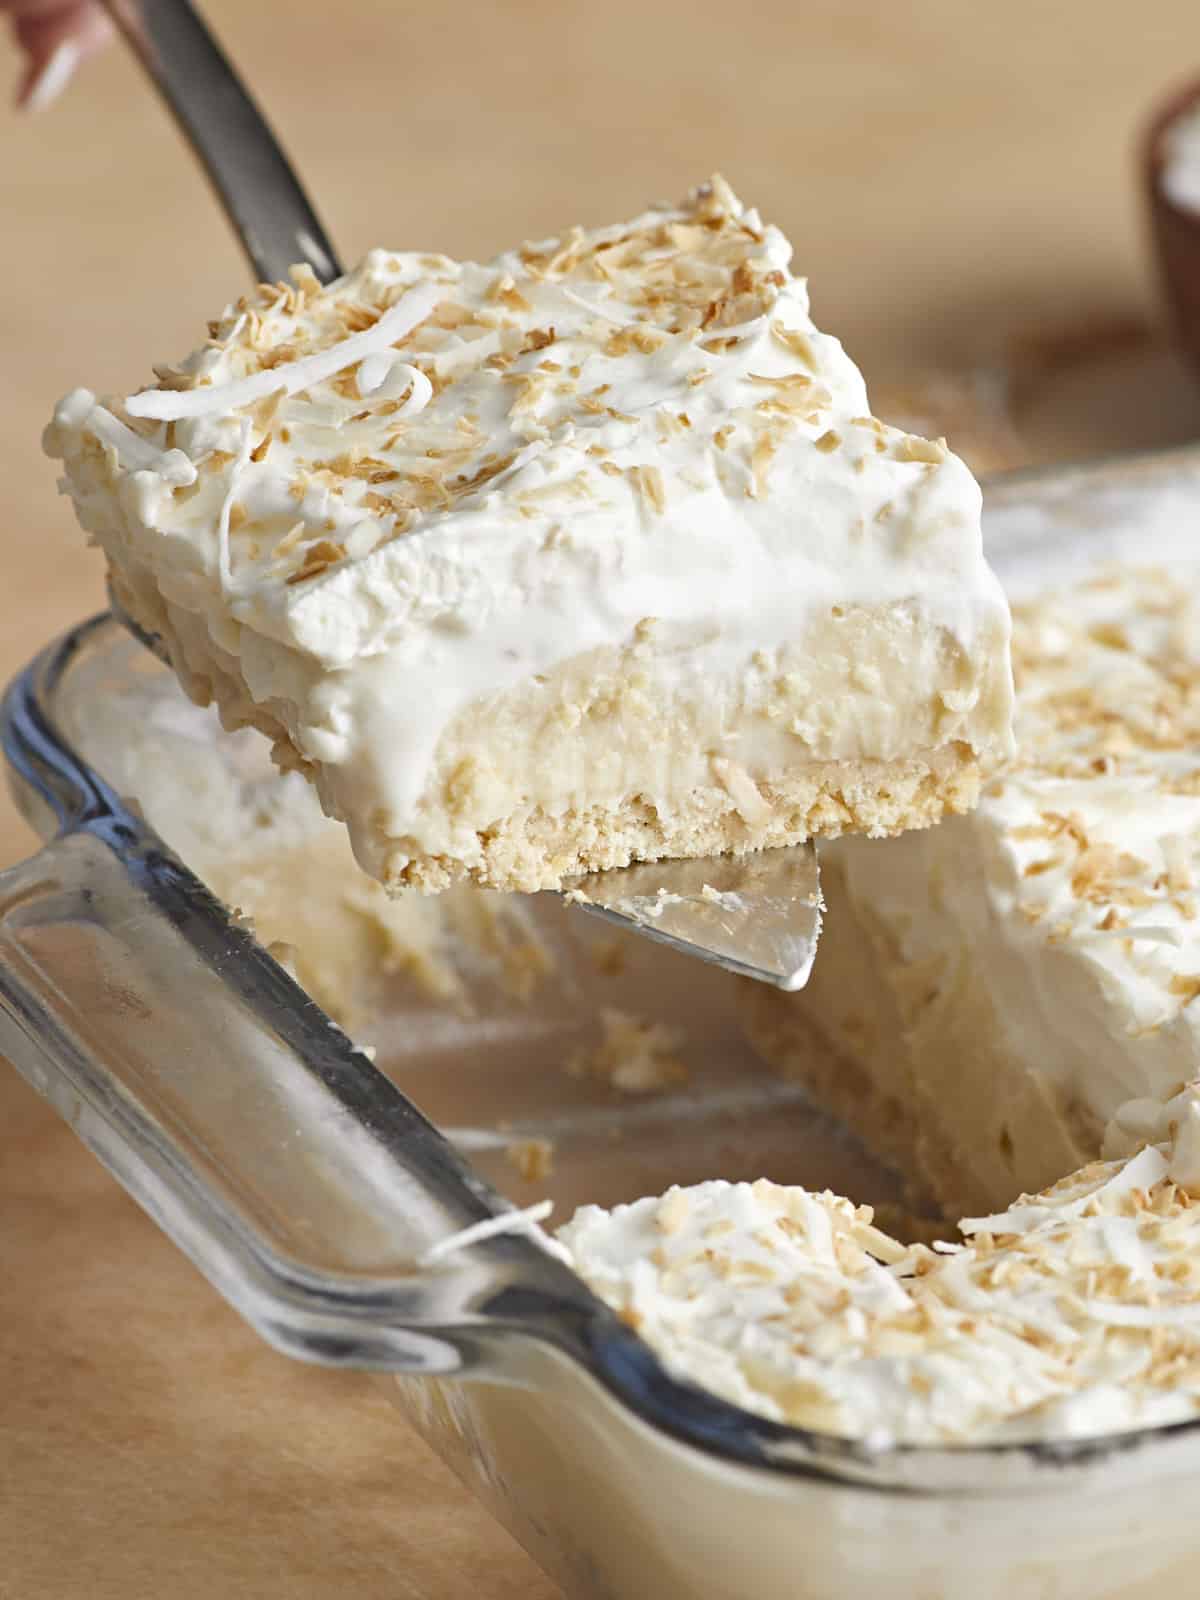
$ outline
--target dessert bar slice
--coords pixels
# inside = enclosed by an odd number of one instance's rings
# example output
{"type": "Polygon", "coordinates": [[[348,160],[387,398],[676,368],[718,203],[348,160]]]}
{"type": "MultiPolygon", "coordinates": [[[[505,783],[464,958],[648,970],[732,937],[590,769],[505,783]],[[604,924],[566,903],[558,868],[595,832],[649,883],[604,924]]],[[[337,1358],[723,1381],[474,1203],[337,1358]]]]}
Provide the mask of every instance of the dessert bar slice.
{"type": "Polygon", "coordinates": [[[241,300],[210,325],[208,342],[150,389],[113,403],[78,390],[61,402],[46,438],[84,527],[103,547],[120,604],[164,643],[189,694],[271,737],[279,764],[310,776],[328,813],[347,822],[358,861],[387,885],[438,890],[458,878],[521,891],[558,885],[566,875],[646,859],[754,849],[849,831],[888,835],[972,806],[982,766],[1009,751],[1008,607],[981,554],[978,487],[954,455],[872,419],[861,377],[835,341],[814,329],[786,239],[715,179],[678,207],[524,246],[485,264],[373,250],[358,269],[324,290],[306,269],[241,300]]]}

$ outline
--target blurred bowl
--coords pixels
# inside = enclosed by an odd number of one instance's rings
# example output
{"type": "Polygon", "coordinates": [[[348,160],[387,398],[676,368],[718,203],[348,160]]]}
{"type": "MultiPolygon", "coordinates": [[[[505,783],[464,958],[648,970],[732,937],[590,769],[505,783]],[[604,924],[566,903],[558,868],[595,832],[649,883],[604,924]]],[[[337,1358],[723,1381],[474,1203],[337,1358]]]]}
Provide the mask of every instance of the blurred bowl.
{"type": "Polygon", "coordinates": [[[1160,271],[1179,342],[1196,370],[1200,373],[1200,78],[1170,97],[1148,127],[1144,147],[1144,176],[1148,191],[1153,238],[1160,271]]]}

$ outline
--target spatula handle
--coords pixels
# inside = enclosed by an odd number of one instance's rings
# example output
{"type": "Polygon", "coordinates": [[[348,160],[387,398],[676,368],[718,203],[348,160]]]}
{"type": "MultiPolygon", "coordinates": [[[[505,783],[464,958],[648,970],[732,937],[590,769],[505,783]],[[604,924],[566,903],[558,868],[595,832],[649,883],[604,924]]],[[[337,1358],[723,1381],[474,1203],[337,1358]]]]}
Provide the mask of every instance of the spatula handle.
{"type": "Polygon", "coordinates": [[[290,265],[307,263],[322,283],[329,283],[343,272],[339,260],[302,186],[260,110],[189,0],[104,0],[108,10],[159,91],[204,168],[260,281],[272,282],[284,277],[290,265]]]}

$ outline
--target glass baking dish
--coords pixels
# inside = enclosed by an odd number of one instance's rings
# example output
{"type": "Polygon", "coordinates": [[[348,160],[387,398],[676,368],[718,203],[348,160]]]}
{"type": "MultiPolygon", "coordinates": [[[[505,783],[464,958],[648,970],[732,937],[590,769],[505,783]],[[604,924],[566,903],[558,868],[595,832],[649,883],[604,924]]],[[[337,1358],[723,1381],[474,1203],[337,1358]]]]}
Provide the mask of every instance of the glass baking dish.
{"type": "MultiPolygon", "coordinates": [[[[886,1203],[899,1195],[895,1182],[754,1059],[737,1025],[738,980],[602,926],[545,895],[519,905],[519,947],[536,951],[535,982],[514,984],[494,918],[487,961],[462,941],[463,986],[455,996],[395,973],[352,1027],[379,1052],[363,1053],[165,842],[177,818],[146,815],[114,726],[181,699],[165,670],[102,616],[49,647],[9,688],[1,732],[13,790],[46,848],[0,877],[0,1047],[256,1331],[290,1356],[373,1371],[438,1451],[542,1564],[578,1600],[941,1600],[1132,1600],[1190,1590],[1200,1545],[1192,1504],[1200,1479],[1200,1426],[1190,1424],[1096,1440],[954,1449],[883,1449],[776,1425],[672,1379],[650,1350],[528,1232],[503,1233],[421,1266],[438,1240],[507,1208],[552,1195],[563,1218],[583,1199],[607,1204],[707,1176],[770,1176],[886,1203]],[[570,1067],[614,1010],[685,1030],[688,1079],[633,1097],[570,1067]],[[510,1152],[535,1140],[555,1154],[523,1177],[510,1152]]],[[[1200,451],[1187,451],[1001,479],[988,489],[989,551],[1014,594],[1117,557],[1156,561],[1194,543],[1200,511],[1200,451]]],[[[245,762],[248,736],[210,728],[204,760],[245,762]]]]}

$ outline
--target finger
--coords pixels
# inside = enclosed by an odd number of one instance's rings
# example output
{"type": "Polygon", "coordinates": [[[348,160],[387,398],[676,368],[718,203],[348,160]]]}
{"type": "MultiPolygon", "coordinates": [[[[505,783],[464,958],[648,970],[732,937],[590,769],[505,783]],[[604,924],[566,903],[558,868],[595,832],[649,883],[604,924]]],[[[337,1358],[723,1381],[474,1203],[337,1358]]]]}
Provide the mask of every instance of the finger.
{"type": "Polygon", "coordinates": [[[18,106],[29,111],[42,110],[62,93],[78,66],[108,43],[112,30],[107,15],[91,0],[57,0],[56,4],[42,0],[17,0],[14,33],[28,63],[17,93],[18,106]]]}

